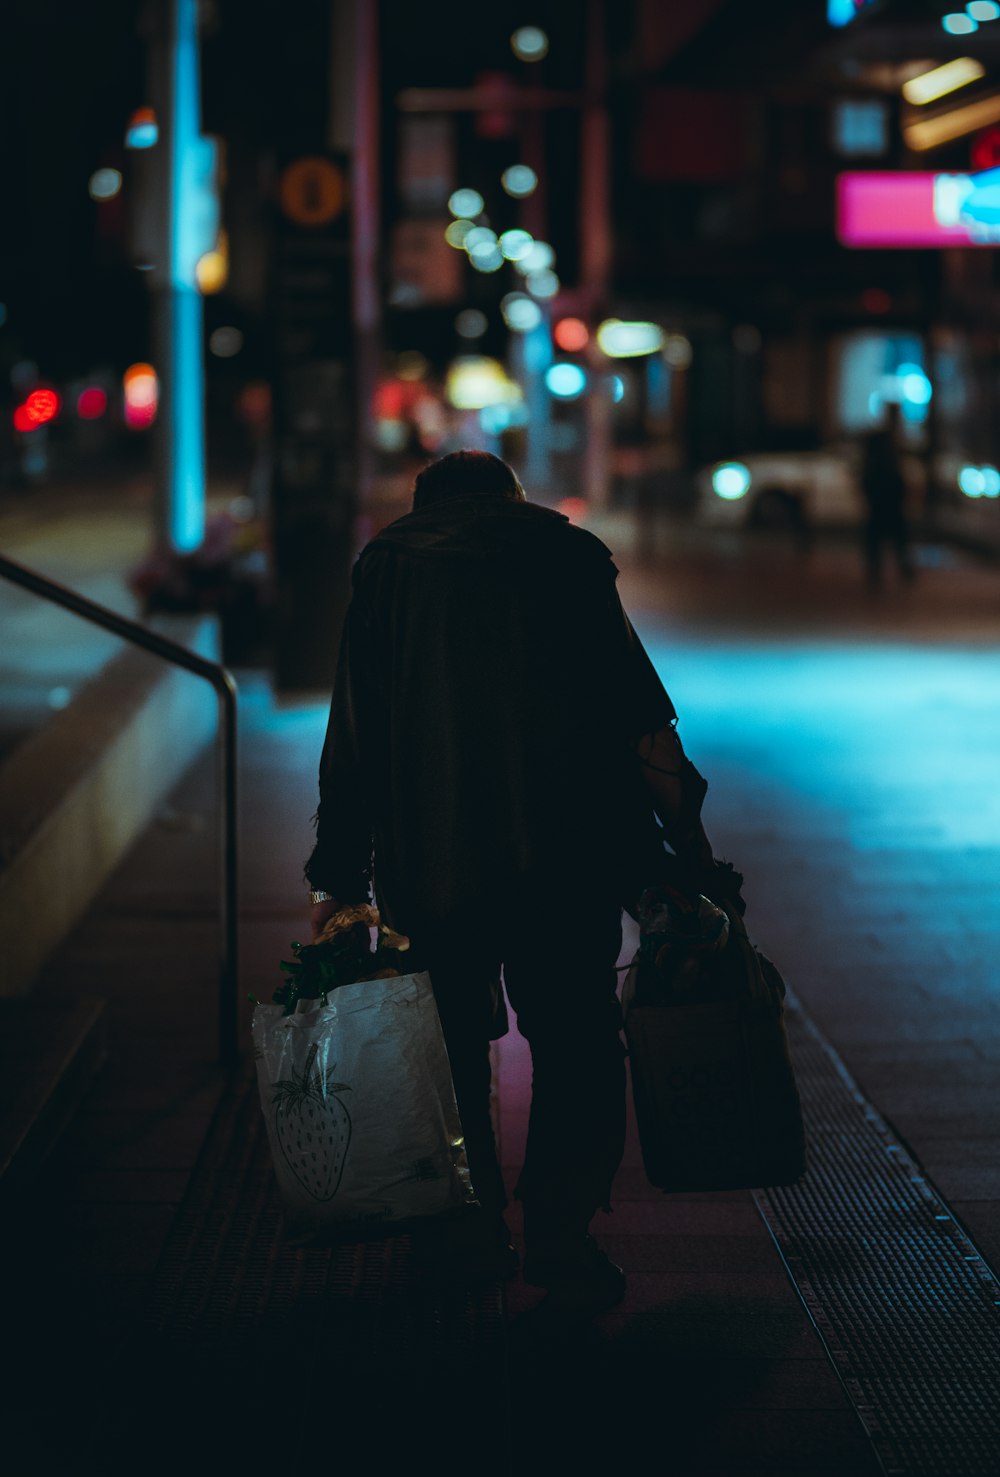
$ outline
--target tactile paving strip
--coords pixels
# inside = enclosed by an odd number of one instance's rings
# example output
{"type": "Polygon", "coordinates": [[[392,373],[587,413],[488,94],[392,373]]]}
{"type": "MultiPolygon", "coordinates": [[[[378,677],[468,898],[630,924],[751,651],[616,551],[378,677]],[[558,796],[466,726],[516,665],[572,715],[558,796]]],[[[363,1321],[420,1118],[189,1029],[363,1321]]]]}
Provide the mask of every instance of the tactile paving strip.
{"type": "Polygon", "coordinates": [[[203,1471],[217,1458],[221,1470],[265,1471],[302,1470],[362,1456],[374,1471],[393,1471],[408,1452],[433,1449],[436,1434],[461,1450],[488,1431],[485,1472],[508,1472],[502,1405],[495,1399],[506,1378],[501,1288],[447,1292],[426,1283],[414,1268],[408,1236],[326,1248],[295,1249],[283,1245],[280,1206],[255,1079],[244,1076],[225,1095],[170,1232],[142,1322],[122,1360],[124,1387],[97,1435],[101,1449],[128,1450],[155,1430],[164,1472],[190,1457],[194,1439],[203,1471]]]}
{"type": "Polygon", "coordinates": [[[789,993],[786,1023],[806,1121],[810,1155],[809,1172],[798,1186],[754,1192],[756,1202],[886,1472],[894,1477],[996,1477],[1000,1466],[1000,1283],[945,1203],[878,1112],[867,1102],[834,1052],[789,993]]]}

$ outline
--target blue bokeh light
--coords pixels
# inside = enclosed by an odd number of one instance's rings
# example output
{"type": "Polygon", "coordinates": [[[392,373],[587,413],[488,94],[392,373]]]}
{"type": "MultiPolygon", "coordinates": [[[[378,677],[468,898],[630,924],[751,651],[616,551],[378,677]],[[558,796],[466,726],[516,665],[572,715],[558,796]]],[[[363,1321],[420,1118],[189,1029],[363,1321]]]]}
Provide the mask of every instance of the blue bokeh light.
{"type": "Polygon", "coordinates": [[[712,487],[717,496],[726,501],[736,501],[745,496],[751,484],[751,473],[744,463],[729,462],[717,465],[712,472],[712,487]]]}
{"type": "Polygon", "coordinates": [[[586,374],[580,366],[566,362],[557,362],[548,369],[545,375],[546,386],[552,395],[560,399],[574,399],[580,396],[586,387],[586,374]]]}

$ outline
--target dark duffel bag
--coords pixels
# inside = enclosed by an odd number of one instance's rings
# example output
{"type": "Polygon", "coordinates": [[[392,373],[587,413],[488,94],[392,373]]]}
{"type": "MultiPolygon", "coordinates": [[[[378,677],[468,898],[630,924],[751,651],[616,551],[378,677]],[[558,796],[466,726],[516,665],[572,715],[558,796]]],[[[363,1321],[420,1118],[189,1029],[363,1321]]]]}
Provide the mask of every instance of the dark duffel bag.
{"type": "Polygon", "coordinates": [[[793,1184],[806,1168],[805,1137],[799,1100],[784,1027],[784,984],[776,967],[752,945],[737,909],[721,904],[728,921],[724,946],[709,952],[669,945],[656,951],[657,935],[645,938],[628,971],[621,993],[633,1096],[645,1171],[652,1184],[668,1192],[708,1192],[793,1184]]]}

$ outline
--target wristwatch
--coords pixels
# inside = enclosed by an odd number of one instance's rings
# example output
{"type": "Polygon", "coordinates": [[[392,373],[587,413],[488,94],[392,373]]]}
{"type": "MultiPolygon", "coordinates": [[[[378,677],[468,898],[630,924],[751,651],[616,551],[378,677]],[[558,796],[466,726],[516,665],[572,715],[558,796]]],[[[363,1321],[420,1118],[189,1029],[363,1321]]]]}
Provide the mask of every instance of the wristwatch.
{"type": "Polygon", "coordinates": [[[333,895],[323,890],[319,889],[309,891],[309,898],[310,904],[314,906],[320,903],[333,900],[333,895]]]}

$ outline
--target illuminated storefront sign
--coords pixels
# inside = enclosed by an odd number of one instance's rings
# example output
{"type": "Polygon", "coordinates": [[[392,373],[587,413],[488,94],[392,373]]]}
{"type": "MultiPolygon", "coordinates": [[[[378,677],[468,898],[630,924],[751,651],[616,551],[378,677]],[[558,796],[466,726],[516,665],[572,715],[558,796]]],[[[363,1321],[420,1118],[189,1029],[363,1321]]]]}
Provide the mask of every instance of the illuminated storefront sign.
{"type": "Polygon", "coordinates": [[[952,173],[867,171],[839,174],[837,181],[837,236],[842,245],[853,248],[903,248],[1000,245],[1000,168],[973,175],[952,173]]]}

